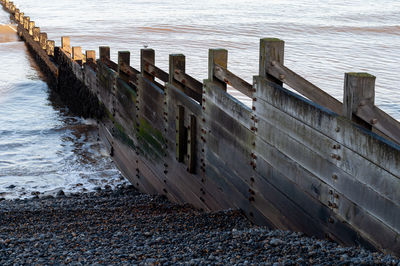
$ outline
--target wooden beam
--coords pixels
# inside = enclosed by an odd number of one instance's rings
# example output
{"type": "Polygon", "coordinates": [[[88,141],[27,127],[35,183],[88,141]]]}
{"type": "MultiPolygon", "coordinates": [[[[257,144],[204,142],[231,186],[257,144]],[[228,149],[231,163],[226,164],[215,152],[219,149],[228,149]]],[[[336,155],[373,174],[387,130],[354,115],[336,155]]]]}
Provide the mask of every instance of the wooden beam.
{"type": "Polygon", "coordinates": [[[312,101],[339,114],[343,113],[342,112],[342,103],[327,93],[285,66],[281,63],[277,61],[272,61],[268,69],[268,74],[272,77],[286,84],[298,92],[312,101]]]}
{"type": "Polygon", "coordinates": [[[47,40],[46,51],[47,55],[52,56],[54,56],[55,41],[51,40],[47,40]]]}
{"type": "Polygon", "coordinates": [[[215,77],[231,86],[245,95],[251,98],[253,97],[253,89],[252,85],[234,74],[227,69],[217,64],[214,64],[214,75],[215,77]]]}
{"type": "Polygon", "coordinates": [[[149,81],[154,82],[154,75],[151,74],[151,72],[146,72],[145,69],[146,71],[145,65],[150,63],[150,64],[155,65],[155,51],[152,49],[141,49],[140,52],[140,70],[144,78],[148,79],[149,81]]]}
{"type": "Polygon", "coordinates": [[[150,73],[155,77],[163,81],[164,82],[168,82],[169,80],[169,74],[163,70],[159,68],[151,63],[145,60],[144,61],[144,71],[150,73]]]}
{"type": "Polygon", "coordinates": [[[369,121],[366,122],[359,119],[353,115],[361,104],[366,105],[364,104],[374,105],[375,95],[375,76],[371,75],[367,73],[345,73],[344,82],[343,110],[343,116],[357,123],[370,130],[373,129],[369,121]]]}
{"type": "Polygon", "coordinates": [[[220,88],[224,90],[225,92],[227,89],[227,84],[223,81],[214,78],[215,76],[214,69],[214,65],[217,64],[222,67],[226,69],[227,69],[228,55],[228,51],[225,49],[209,49],[208,64],[208,80],[209,80],[220,88]]]}
{"type": "Polygon", "coordinates": [[[282,81],[272,76],[269,72],[273,61],[275,61],[283,65],[284,63],[284,41],[276,38],[265,38],[260,40],[260,47],[259,76],[265,77],[269,80],[277,84],[282,86],[282,81]]]}
{"type": "Polygon", "coordinates": [[[124,64],[127,66],[131,65],[130,64],[130,52],[128,51],[119,51],[118,54],[118,71],[119,77],[123,80],[127,82],[129,81],[129,75],[122,71],[121,65],[124,64]]]}
{"type": "Polygon", "coordinates": [[[371,123],[373,127],[380,131],[392,140],[398,144],[400,144],[400,124],[399,122],[376,106],[371,104],[362,104],[358,106],[355,115],[367,122],[371,123]]]}
{"type": "Polygon", "coordinates": [[[47,48],[47,33],[40,33],[39,37],[39,41],[40,47],[44,50],[48,49],[47,48]]]}
{"type": "Polygon", "coordinates": [[[110,60],[110,47],[106,46],[100,46],[99,49],[100,60],[103,61],[106,59],[110,60]]]}
{"type": "Polygon", "coordinates": [[[73,47],[72,48],[72,59],[75,61],[82,63],[83,56],[82,55],[82,51],[80,46],[75,46],[73,47]]]}
{"type": "Polygon", "coordinates": [[[86,53],[86,62],[92,61],[90,62],[95,63],[96,63],[96,54],[95,50],[86,50],[85,55],[86,53]]]}
{"type": "Polygon", "coordinates": [[[72,52],[70,44],[70,37],[64,36],[62,37],[61,38],[61,49],[65,51],[67,53],[71,55],[72,53],[72,52]]]}

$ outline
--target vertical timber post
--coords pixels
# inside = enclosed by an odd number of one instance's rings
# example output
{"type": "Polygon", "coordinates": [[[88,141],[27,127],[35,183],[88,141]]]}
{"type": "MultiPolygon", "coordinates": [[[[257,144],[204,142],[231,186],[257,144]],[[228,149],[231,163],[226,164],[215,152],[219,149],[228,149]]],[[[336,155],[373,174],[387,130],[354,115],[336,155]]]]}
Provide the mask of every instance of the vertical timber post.
{"type": "Polygon", "coordinates": [[[145,71],[146,64],[148,65],[149,63],[155,65],[155,51],[152,49],[141,49],[140,52],[141,52],[140,56],[140,60],[141,72],[144,78],[148,79],[150,81],[154,82],[154,76],[150,74],[145,71]]]}
{"type": "Polygon", "coordinates": [[[100,60],[104,62],[104,61],[109,60],[110,60],[110,47],[106,46],[100,46],[99,49],[99,54],[100,60]]]}
{"type": "Polygon", "coordinates": [[[215,78],[214,77],[214,65],[217,64],[226,69],[227,69],[228,55],[228,51],[225,49],[209,49],[208,64],[208,80],[213,82],[216,85],[225,91],[227,90],[227,85],[226,83],[215,78]]]}
{"type": "Polygon", "coordinates": [[[181,84],[175,80],[174,75],[180,73],[185,73],[185,55],[181,54],[170,54],[169,57],[169,83],[177,88],[183,92],[185,92],[185,87],[181,84]]]}
{"type": "Polygon", "coordinates": [[[34,27],[33,30],[33,37],[34,41],[39,42],[40,38],[40,27],[34,27]]]}
{"type": "Polygon", "coordinates": [[[61,38],[61,46],[62,50],[70,55],[72,54],[70,43],[70,37],[64,36],[62,37],[61,38]]]}
{"type": "Polygon", "coordinates": [[[96,63],[96,54],[95,50],[86,50],[85,55],[86,53],[86,62],[89,62],[96,63]]]}
{"type": "Polygon", "coordinates": [[[24,18],[24,22],[23,27],[25,30],[29,30],[30,17],[29,16],[25,16],[24,18]]]}
{"type": "Polygon", "coordinates": [[[260,47],[259,70],[259,76],[265,77],[269,80],[277,84],[282,86],[283,84],[281,80],[275,78],[268,74],[270,68],[275,62],[279,63],[283,65],[284,63],[284,41],[279,39],[273,38],[265,38],[260,40],[260,47]]]}
{"type": "Polygon", "coordinates": [[[72,49],[72,59],[77,62],[81,64],[83,59],[81,47],[79,46],[73,46],[72,49]]]}
{"type": "Polygon", "coordinates": [[[28,31],[29,35],[33,36],[33,29],[35,26],[35,22],[34,21],[30,21],[29,24],[29,26],[28,31]]]}
{"type": "Polygon", "coordinates": [[[18,22],[19,20],[20,10],[17,8],[15,12],[14,17],[15,21],[18,22]]]}
{"type": "Polygon", "coordinates": [[[47,40],[47,44],[46,51],[47,55],[52,56],[54,56],[55,41],[51,40],[47,40]]]}
{"type": "Polygon", "coordinates": [[[375,122],[370,120],[370,124],[365,122],[359,119],[352,115],[357,112],[358,107],[364,105],[369,104],[374,105],[375,99],[375,83],[376,77],[367,73],[345,73],[344,82],[343,112],[343,115],[347,118],[371,130],[372,128],[371,124],[375,122]]]}
{"type": "Polygon", "coordinates": [[[130,66],[130,52],[128,51],[119,51],[118,54],[118,73],[120,78],[126,82],[129,82],[129,76],[125,73],[123,72],[121,67],[124,66],[130,66]]]}
{"type": "Polygon", "coordinates": [[[19,15],[19,19],[18,20],[20,24],[23,24],[24,17],[24,13],[22,12],[20,12],[19,15]]]}
{"type": "Polygon", "coordinates": [[[39,37],[39,41],[40,47],[44,50],[48,49],[47,48],[47,33],[40,33],[39,37]]]}

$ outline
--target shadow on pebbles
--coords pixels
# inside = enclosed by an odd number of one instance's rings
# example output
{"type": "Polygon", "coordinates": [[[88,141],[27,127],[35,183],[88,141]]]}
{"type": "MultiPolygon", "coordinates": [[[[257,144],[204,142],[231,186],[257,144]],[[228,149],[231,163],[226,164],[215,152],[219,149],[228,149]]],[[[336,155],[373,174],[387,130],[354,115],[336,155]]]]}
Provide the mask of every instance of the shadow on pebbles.
{"type": "Polygon", "coordinates": [[[196,210],[187,205],[176,205],[169,202],[164,197],[141,194],[131,186],[121,186],[117,189],[80,194],[63,195],[21,200],[4,200],[0,202],[0,265],[12,265],[33,264],[37,265],[62,264],[80,265],[87,264],[126,264],[163,265],[180,264],[207,265],[211,264],[230,265],[236,264],[243,265],[297,265],[320,264],[350,265],[371,264],[400,265],[397,258],[380,253],[373,253],[358,247],[342,247],[334,243],[307,237],[299,233],[275,230],[252,225],[239,211],[233,210],[209,213],[196,210]]]}

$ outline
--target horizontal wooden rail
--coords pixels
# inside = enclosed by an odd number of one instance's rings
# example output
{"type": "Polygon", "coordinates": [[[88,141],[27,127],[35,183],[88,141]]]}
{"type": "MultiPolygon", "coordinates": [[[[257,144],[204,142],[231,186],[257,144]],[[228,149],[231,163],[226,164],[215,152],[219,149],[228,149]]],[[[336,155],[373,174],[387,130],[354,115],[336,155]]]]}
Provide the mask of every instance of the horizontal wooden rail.
{"type": "Polygon", "coordinates": [[[272,75],[276,79],[280,80],[292,88],[312,101],[337,113],[340,114],[342,113],[342,103],[333,97],[299,75],[293,71],[276,61],[273,61],[269,69],[268,74],[272,75]]]}
{"type": "Polygon", "coordinates": [[[141,72],[132,67],[124,63],[121,63],[120,66],[120,70],[128,76],[130,81],[132,81],[136,86],[138,81],[137,75],[141,72]]]}
{"type": "Polygon", "coordinates": [[[253,97],[253,89],[252,85],[234,74],[225,68],[217,64],[214,64],[214,76],[220,80],[226,83],[239,91],[245,95],[251,98],[253,97]]]}
{"type": "Polygon", "coordinates": [[[365,104],[367,105],[360,105],[357,110],[358,111],[354,114],[366,122],[370,124],[376,129],[383,133],[394,141],[400,144],[400,123],[375,105],[365,104]]]}
{"type": "Polygon", "coordinates": [[[145,71],[150,74],[164,82],[168,82],[169,78],[169,74],[163,70],[151,63],[146,60],[143,61],[145,61],[144,68],[145,71]]]}
{"type": "Polygon", "coordinates": [[[118,72],[118,64],[114,62],[108,58],[104,58],[103,60],[106,65],[113,70],[117,72],[118,72]]]}
{"type": "Polygon", "coordinates": [[[180,70],[176,69],[174,72],[174,79],[179,82],[181,83],[192,91],[191,96],[195,96],[193,98],[197,101],[201,101],[202,96],[203,84],[189,75],[180,70]]]}

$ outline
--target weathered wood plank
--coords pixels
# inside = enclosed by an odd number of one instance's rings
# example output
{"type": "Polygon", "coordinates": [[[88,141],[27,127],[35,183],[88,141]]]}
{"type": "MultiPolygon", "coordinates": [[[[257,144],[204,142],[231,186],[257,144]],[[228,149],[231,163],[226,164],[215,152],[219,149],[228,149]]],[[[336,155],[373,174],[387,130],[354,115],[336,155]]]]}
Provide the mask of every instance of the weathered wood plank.
{"type": "Polygon", "coordinates": [[[292,88],[312,101],[320,105],[325,107],[338,114],[342,114],[342,103],[324,91],[302,77],[283,65],[274,60],[268,70],[268,73],[277,79],[279,79],[292,88]]]}
{"type": "Polygon", "coordinates": [[[253,97],[253,89],[252,85],[247,82],[234,74],[228,70],[217,64],[214,64],[214,75],[215,77],[231,86],[245,95],[251,98],[253,97]]]}
{"type": "Polygon", "coordinates": [[[265,78],[259,77],[255,77],[255,86],[257,90],[257,98],[262,99],[281,110],[336,141],[364,157],[366,159],[378,165],[394,175],[400,178],[400,147],[370,132],[354,126],[351,122],[344,118],[339,117],[333,113],[287,90],[269,83],[265,78]]]}
{"type": "Polygon", "coordinates": [[[392,117],[386,113],[376,106],[368,104],[364,104],[359,106],[355,114],[359,117],[365,121],[369,121],[372,125],[372,126],[380,131],[390,138],[398,144],[400,144],[400,123],[392,117]]]}
{"type": "Polygon", "coordinates": [[[204,99],[203,104],[206,112],[213,112],[206,109],[209,102],[217,106],[241,124],[250,130],[254,125],[252,118],[252,110],[241,102],[221,89],[211,83],[207,79],[204,82],[204,89],[206,92],[203,96],[204,99]]]}
{"type": "MultiPolygon", "coordinates": [[[[266,139],[270,130],[270,124],[286,134],[301,144],[307,147],[329,163],[333,164],[344,171],[363,184],[374,189],[377,193],[400,205],[400,199],[396,196],[400,194],[400,184],[397,177],[367,160],[363,157],[325,135],[267,103],[261,100],[257,102],[256,107],[259,111],[258,116],[260,120],[258,132],[261,139],[266,139]],[[341,159],[338,161],[338,155],[341,159]]],[[[338,179],[335,183],[343,181],[338,179]]]]}
{"type": "Polygon", "coordinates": [[[174,72],[174,79],[181,83],[188,88],[193,91],[192,95],[196,95],[193,97],[196,101],[201,102],[201,97],[203,89],[203,84],[199,81],[182,71],[183,70],[176,69],[174,72]]]}
{"type": "MultiPolygon", "coordinates": [[[[345,221],[352,225],[358,232],[362,232],[362,236],[377,247],[384,244],[386,248],[392,246],[400,246],[397,240],[398,233],[372,215],[360,206],[348,199],[349,193],[342,194],[333,187],[323,182],[316,176],[302,167],[302,166],[285,155],[279,149],[259,139],[257,141],[257,150],[261,152],[257,154],[257,170],[265,179],[285,193],[290,198],[296,202],[296,194],[291,190],[286,190],[288,185],[283,182],[286,178],[295,184],[304,192],[316,200],[313,200],[330,208],[330,216],[325,217],[326,219],[335,217],[342,221],[345,221]],[[267,168],[273,168],[286,177],[274,176],[267,168]],[[371,230],[371,228],[379,228],[382,230],[371,230]],[[383,239],[382,234],[385,236],[383,239]]],[[[301,206],[308,206],[305,210],[315,219],[322,219],[319,215],[321,206],[313,211],[311,204],[303,205],[301,204],[299,208],[304,208],[301,206]]],[[[321,222],[326,224],[326,221],[321,222]]]]}
{"type": "Polygon", "coordinates": [[[152,75],[157,78],[164,82],[168,82],[169,80],[169,74],[163,70],[159,68],[153,64],[146,60],[144,60],[144,71],[151,74],[152,75]]]}

